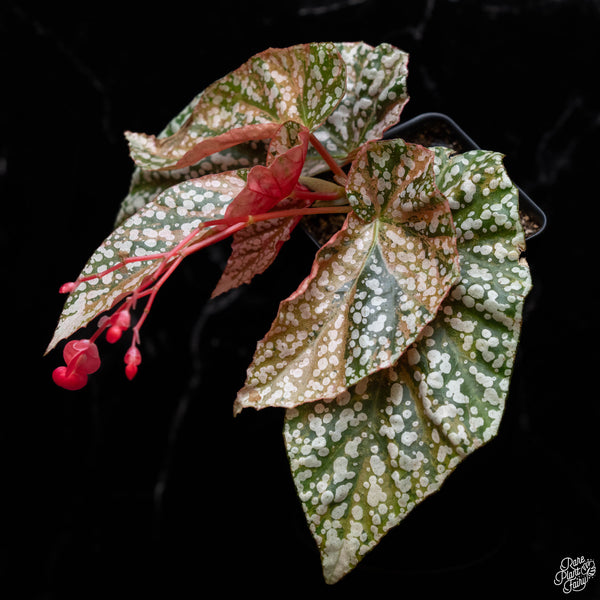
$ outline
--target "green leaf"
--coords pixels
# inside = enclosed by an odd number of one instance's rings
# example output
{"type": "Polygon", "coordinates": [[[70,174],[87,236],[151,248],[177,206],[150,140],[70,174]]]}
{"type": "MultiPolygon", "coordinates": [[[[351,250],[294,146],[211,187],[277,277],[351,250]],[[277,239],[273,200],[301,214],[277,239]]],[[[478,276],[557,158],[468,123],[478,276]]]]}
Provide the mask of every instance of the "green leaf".
{"type": "MultiPolygon", "coordinates": [[[[314,134],[334,158],[340,163],[348,162],[362,144],[368,141],[381,138],[386,129],[396,124],[408,99],[406,84],[408,59],[408,54],[386,43],[373,47],[362,42],[347,42],[336,44],[346,65],[346,92],[340,104],[323,125],[314,134]]],[[[305,169],[305,174],[314,175],[326,169],[317,153],[313,150],[309,154],[305,169]]]]}
{"type": "Polygon", "coordinates": [[[454,228],[448,203],[435,186],[432,152],[422,147],[396,140],[366,144],[349,174],[346,191],[356,213],[349,216],[344,227],[318,253],[310,275],[293,295],[282,303],[273,326],[258,346],[244,387],[236,399],[234,411],[238,412],[245,407],[291,406],[335,396],[371,373],[394,364],[436,314],[440,304],[455,282],[459,272],[454,228]]]}
{"type": "Polygon", "coordinates": [[[379,540],[427,496],[435,491],[464,458],[496,435],[502,417],[520,333],[524,300],[531,286],[528,266],[520,256],[525,244],[518,213],[518,194],[505,173],[500,154],[478,151],[456,156],[442,148],[436,150],[437,182],[452,206],[457,232],[461,266],[461,280],[446,299],[436,318],[431,322],[395,366],[367,378],[334,399],[303,405],[287,411],[284,433],[293,476],[311,530],[320,549],[325,580],[332,584],[348,573],[379,540]]]}
{"type": "Polygon", "coordinates": [[[232,172],[220,173],[186,181],[169,188],[114,230],[90,258],[79,277],[84,277],[99,274],[98,278],[80,283],[67,299],[53,337],[47,351],[51,350],[59,341],[68,337],[136,289],[144,279],[153,275],[159,267],[160,260],[132,262],[102,276],[102,274],[131,257],[141,257],[168,252],[204,222],[222,218],[231,201],[245,188],[247,169],[232,172]]]}
{"type": "Polygon", "coordinates": [[[163,138],[127,132],[132,157],[138,165],[145,169],[178,168],[198,163],[203,157],[246,141],[270,138],[281,123],[290,120],[296,121],[311,130],[317,128],[331,113],[340,101],[345,91],[345,66],[335,46],[331,43],[315,43],[294,46],[283,49],[270,49],[256,55],[239,68],[211,85],[201,94],[188,119],[172,136],[163,138]]]}

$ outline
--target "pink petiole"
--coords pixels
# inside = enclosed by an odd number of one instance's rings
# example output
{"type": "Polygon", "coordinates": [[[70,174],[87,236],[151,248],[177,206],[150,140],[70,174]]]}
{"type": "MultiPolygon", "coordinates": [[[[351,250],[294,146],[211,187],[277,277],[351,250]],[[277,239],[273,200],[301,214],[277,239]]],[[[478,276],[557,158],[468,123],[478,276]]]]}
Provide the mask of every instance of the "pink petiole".
{"type": "Polygon", "coordinates": [[[324,160],[331,170],[337,183],[344,187],[345,187],[347,180],[346,174],[330,154],[313,133],[310,133],[309,138],[311,144],[324,160]]]}

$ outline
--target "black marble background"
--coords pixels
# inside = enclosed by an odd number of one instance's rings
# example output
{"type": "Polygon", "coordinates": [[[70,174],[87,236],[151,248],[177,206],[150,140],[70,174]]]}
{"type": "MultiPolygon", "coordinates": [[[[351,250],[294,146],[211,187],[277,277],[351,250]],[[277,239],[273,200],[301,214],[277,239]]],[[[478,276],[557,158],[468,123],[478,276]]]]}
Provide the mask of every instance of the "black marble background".
{"type": "MultiPolygon", "coordinates": [[[[3,59],[0,149],[3,297],[2,488],[2,599],[218,598],[240,589],[267,597],[327,592],[327,597],[455,598],[562,597],[552,580],[563,556],[586,556],[600,565],[600,497],[598,493],[599,359],[597,224],[600,121],[598,83],[600,4],[599,0],[428,0],[410,3],[372,0],[170,4],[36,3],[4,1],[0,14],[3,59]],[[269,273],[222,300],[206,303],[228,253],[225,245],[187,260],[161,293],[143,332],[143,364],[134,383],[124,380],[121,352],[105,348],[102,370],[82,392],[66,392],[51,384],[51,370],[62,361],[58,353],[42,357],[65,299],[56,293],[60,284],[76,276],[86,259],[108,233],[132,172],[122,131],[157,132],[200,90],[262,49],[315,40],[390,42],[410,52],[409,101],[402,120],[430,110],[449,114],[483,147],[504,152],[510,175],[547,214],[548,226],[526,249],[536,287],[528,299],[518,363],[499,436],[460,466],[439,492],[422,504],[369,555],[354,572],[333,588],[323,585],[318,557],[296,498],[283,447],[281,411],[246,411],[234,421],[230,409],[258,339],[267,331],[279,303],[308,273],[314,250],[304,235],[295,235],[269,273]]],[[[600,598],[600,573],[578,597],[600,598]]]]}

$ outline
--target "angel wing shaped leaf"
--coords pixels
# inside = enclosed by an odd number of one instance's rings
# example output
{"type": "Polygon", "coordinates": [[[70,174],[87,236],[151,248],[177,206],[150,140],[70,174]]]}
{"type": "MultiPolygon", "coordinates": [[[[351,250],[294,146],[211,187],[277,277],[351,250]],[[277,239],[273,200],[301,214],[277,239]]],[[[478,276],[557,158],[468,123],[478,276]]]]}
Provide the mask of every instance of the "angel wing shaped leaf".
{"type": "Polygon", "coordinates": [[[518,194],[503,168],[500,154],[478,151],[452,157],[447,149],[436,149],[437,181],[452,206],[457,232],[462,275],[438,314],[396,364],[365,379],[335,398],[288,409],[284,435],[293,475],[311,530],[321,553],[324,577],[328,583],[334,583],[354,568],[391,528],[399,524],[418,503],[437,490],[462,460],[496,435],[503,413],[521,327],[523,304],[531,285],[528,267],[521,255],[525,245],[518,214],[518,194]]]}
{"type": "Polygon", "coordinates": [[[440,305],[457,279],[459,271],[454,227],[448,202],[436,188],[432,152],[422,147],[396,140],[388,142],[371,142],[364,147],[349,174],[346,192],[355,212],[350,214],[343,229],[318,251],[311,273],[292,296],[283,302],[270,330],[258,346],[244,388],[239,392],[235,405],[236,413],[246,407],[291,406],[335,396],[368,375],[394,364],[437,313],[440,305]]]}

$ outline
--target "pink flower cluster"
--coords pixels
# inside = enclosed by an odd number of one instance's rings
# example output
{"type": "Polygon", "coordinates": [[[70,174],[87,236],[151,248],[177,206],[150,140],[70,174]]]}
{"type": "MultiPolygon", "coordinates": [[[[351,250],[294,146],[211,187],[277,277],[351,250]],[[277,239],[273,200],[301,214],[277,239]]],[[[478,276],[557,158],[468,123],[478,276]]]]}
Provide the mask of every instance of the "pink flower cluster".
{"type": "MultiPolygon", "coordinates": [[[[290,134],[285,124],[276,127],[277,138],[287,149],[269,154],[270,159],[267,165],[255,165],[248,173],[245,187],[235,197],[228,206],[222,218],[204,222],[168,251],[142,256],[129,256],[102,272],[102,277],[129,264],[144,261],[157,261],[154,273],[144,279],[134,291],[111,316],[102,317],[99,321],[99,330],[89,339],[73,340],[66,345],[63,354],[66,364],[55,369],[53,373],[54,382],[65,389],[78,390],[85,386],[89,376],[100,368],[100,359],[95,340],[105,330],[107,342],[113,344],[120,340],[124,331],[130,328],[131,320],[129,309],[134,308],[138,299],[147,298],[145,309],[133,329],[133,341],[125,356],[125,373],[128,379],[134,379],[141,361],[141,355],[138,348],[140,327],[144,322],[159,290],[185,256],[224,239],[260,221],[288,218],[296,219],[295,224],[304,214],[321,214],[325,212],[350,212],[348,207],[320,207],[310,210],[312,202],[334,200],[341,197],[339,192],[313,192],[299,182],[310,142],[332,169],[343,191],[346,175],[306,127],[301,127],[293,141],[288,140],[290,134]],[[294,205],[276,210],[277,205],[284,199],[292,199],[301,202],[294,205]],[[213,230],[204,236],[208,227],[213,230]]],[[[59,291],[66,294],[75,292],[79,284],[100,277],[97,272],[63,284],[59,291]]],[[[243,259],[245,250],[242,243],[241,258],[234,253],[230,259],[233,264],[243,259]]],[[[242,282],[234,279],[236,286],[242,282]]],[[[283,243],[283,238],[276,251],[283,243]]]]}
{"type": "Polygon", "coordinates": [[[82,388],[86,385],[89,375],[97,371],[100,367],[101,363],[98,350],[96,344],[87,339],[81,339],[79,340],[73,340],[67,343],[63,351],[63,356],[67,366],[58,366],[52,373],[53,381],[58,385],[69,390],[77,390],[82,388]]]}
{"type": "MultiPolygon", "coordinates": [[[[115,343],[121,338],[123,331],[130,327],[131,319],[129,310],[121,309],[111,317],[107,317],[99,322],[99,331],[89,339],[72,340],[65,345],[63,356],[66,364],[55,369],[52,374],[53,381],[58,385],[68,390],[78,390],[84,387],[87,383],[89,375],[94,373],[100,368],[101,364],[98,348],[94,340],[106,329],[106,340],[110,343],[115,343]]],[[[126,377],[130,380],[136,375],[138,367],[141,363],[141,354],[135,343],[135,335],[134,341],[126,353],[124,360],[126,365],[125,370],[126,377]]]]}

